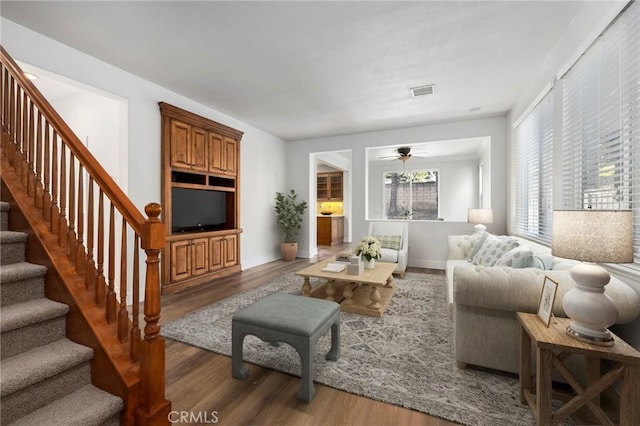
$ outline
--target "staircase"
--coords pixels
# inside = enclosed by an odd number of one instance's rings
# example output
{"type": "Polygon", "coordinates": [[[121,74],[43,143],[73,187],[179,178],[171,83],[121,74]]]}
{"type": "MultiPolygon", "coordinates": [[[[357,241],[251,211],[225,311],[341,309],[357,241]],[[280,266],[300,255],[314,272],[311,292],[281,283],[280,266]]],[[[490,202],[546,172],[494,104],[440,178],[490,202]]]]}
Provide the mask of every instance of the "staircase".
{"type": "Polygon", "coordinates": [[[93,357],[93,349],[74,343],[66,338],[66,318],[69,306],[45,298],[44,277],[47,272],[47,267],[26,262],[25,257],[26,233],[9,231],[8,220],[9,203],[0,202],[0,298],[0,353],[1,357],[0,372],[1,424],[26,425],[56,424],[61,425],[118,425],[124,401],[91,385],[90,361],[93,357]]]}
{"type": "Polygon", "coordinates": [[[168,425],[171,402],[165,398],[165,343],[160,333],[160,253],[165,247],[165,225],[160,218],[162,207],[156,203],[149,203],[140,211],[83,144],[0,44],[0,190],[6,203],[1,206],[3,219],[0,244],[1,336],[0,419],[1,423],[80,425],[117,423],[143,426],[168,425]],[[26,263],[25,252],[30,261],[47,267],[26,263]]]}

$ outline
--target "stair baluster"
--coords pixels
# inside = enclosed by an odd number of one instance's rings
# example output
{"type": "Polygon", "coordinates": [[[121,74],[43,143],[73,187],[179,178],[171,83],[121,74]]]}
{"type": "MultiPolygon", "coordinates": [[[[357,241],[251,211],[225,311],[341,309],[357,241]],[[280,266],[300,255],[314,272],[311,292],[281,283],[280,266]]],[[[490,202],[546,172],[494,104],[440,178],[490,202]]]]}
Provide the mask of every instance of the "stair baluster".
{"type": "Polygon", "coordinates": [[[95,303],[101,307],[105,302],[106,282],[104,274],[104,195],[102,190],[100,189],[98,201],[98,259],[97,278],[95,286],[95,303]]]}
{"type": "MultiPolygon", "coordinates": [[[[126,306],[127,292],[127,257],[122,255],[120,265],[120,295],[119,293],[120,303],[118,317],[118,337],[121,342],[126,342],[129,336],[128,335],[129,320],[128,313],[126,306]]],[[[121,253],[127,253],[127,224],[124,218],[122,220],[121,253]]]]}
{"type": "Polygon", "coordinates": [[[75,228],[76,208],[76,191],[75,180],[76,176],[75,169],[75,156],[70,151],[69,156],[68,189],[68,202],[67,206],[68,210],[68,226],[66,243],[67,241],[67,254],[73,263],[75,259],[77,244],[77,240],[75,228]]]}
{"type": "Polygon", "coordinates": [[[43,194],[42,177],[43,144],[43,121],[42,114],[38,109],[34,141],[35,145],[35,170],[34,189],[33,193],[34,197],[34,203],[37,208],[42,209],[42,198],[43,194]]]}
{"type": "Polygon", "coordinates": [[[51,212],[50,175],[51,157],[50,153],[51,149],[50,131],[51,131],[49,123],[45,120],[44,127],[44,173],[43,171],[44,185],[41,206],[42,206],[43,218],[47,221],[51,221],[51,212]]]}
{"type": "Polygon", "coordinates": [[[52,143],[51,166],[51,202],[50,225],[50,229],[52,233],[57,234],[59,230],[60,210],[58,204],[58,136],[54,129],[52,132],[52,143]]]}
{"type": "Polygon", "coordinates": [[[116,306],[115,283],[114,284],[115,276],[115,216],[113,203],[110,204],[109,223],[108,254],[108,285],[106,299],[106,319],[108,323],[113,323],[116,319],[116,306]]]}
{"type": "Polygon", "coordinates": [[[76,272],[80,275],[84,275],[86,268],[86,255],[84,243],[84,225],[85,221],[84,206],[84,183],[83,168],[81,163],[79,163],[78,172],[78,184],[77,207],[77,244],[74,252],[76,272]]]}
{"type": "Polygon", "coordinates": [[[59,199],[60,203],[60,213],[58,229],[58,237],[59,245],[66,248],[67,242],[67,231],[68,233],[66,214],[67,187],[66,183],[67,175],[66,147],[61,139],[60,154],[60,173],[59,177],[60,191],[59,189],[60,197],[59,199]]]}
{"type": "Polygon", "coordinates": [[[95,227],[94,218],[94,182],[90,175],[89,177],[88,192],[88,200],[87,204],[88,208],[87,219],[87,247],[86,262],[85,283],[85,287],[90,290],[95,285],[96,275],[97,275],[94,257],[94,225],[95,227]]]}

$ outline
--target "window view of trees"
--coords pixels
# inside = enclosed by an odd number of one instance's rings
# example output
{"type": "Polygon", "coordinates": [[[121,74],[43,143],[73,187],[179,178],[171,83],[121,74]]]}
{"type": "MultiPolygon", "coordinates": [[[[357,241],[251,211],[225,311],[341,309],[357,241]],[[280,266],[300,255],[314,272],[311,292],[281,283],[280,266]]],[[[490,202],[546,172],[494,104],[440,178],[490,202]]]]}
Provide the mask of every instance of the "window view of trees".
{"type": "Polygon", "coordinates": [[[385,174],[384,188],[385,219],[391,219],[416,220],[437,220],[439,215],[438,194],[438,170],[422,170],[424,171],[402,172],[389,172],[385,174]]]}

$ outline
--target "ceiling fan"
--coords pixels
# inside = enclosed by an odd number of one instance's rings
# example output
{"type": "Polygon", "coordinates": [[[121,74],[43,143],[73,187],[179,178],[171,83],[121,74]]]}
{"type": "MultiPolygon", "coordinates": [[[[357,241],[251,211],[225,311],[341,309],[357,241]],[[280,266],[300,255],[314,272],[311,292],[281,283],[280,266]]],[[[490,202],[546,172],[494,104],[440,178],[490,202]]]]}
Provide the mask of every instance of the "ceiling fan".
{"type": "Polygon", "coordinates": [[[422,157],[426,157],[428,153],[424,152],[411,154],[411,147],[400,147],[396,149],[397,155],[389,156],[379,157],[380,160],[389,159],[397,159],[403,162],[403,163],[409,160],[412,156],[422,157]]]}

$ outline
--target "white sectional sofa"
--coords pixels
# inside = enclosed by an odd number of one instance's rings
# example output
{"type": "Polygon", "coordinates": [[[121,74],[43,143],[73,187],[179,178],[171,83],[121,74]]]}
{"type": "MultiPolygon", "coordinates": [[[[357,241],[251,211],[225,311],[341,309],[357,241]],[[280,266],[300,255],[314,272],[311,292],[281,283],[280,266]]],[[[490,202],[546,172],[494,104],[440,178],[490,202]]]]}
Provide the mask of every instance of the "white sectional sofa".
{"type": "MultiPolygon", "coordinates": [[[[518,372],[519,341],[520,327],[515,316],[516,312],[537,313],[540,294],[545,275],[559,283],[553,310],[555,316],[566,317],[562,304],[563,295],[575,285],[569,274],[569,268],[579,262],[551,256],[549,248],[521,238],[516,238],[518,244],[526,246],[536,255],[537,260],[547,264],[548,270],[529,267],[519,269],[503,266],[476,266],[468,260],[480,238],[479,234],[449,236],[446,270],[449,312],[454,324],[455,359],[461,368],[469,364],[514,373],[518,372]]],[[[605,288],[605,293],[613,300],[619,311],[618,325],[631,322],[640,314],[640,298],[633,288],[612,276],[610,283],[605,288]]]]}

